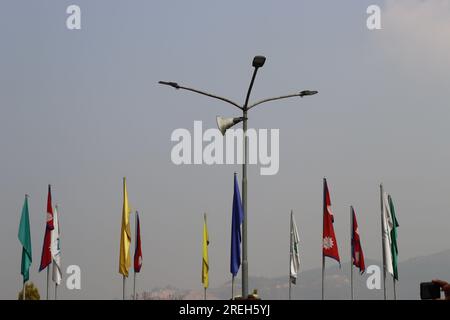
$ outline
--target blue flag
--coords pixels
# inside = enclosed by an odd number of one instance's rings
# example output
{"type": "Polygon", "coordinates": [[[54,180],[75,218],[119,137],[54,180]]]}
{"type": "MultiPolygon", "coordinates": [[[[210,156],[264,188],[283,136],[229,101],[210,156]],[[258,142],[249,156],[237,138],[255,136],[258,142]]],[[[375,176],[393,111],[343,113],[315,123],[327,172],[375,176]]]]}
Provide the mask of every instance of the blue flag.
{"type": "Polygon", "coordinates": [[[242,225],[244,215],[241,201],[238,183],[236,173],[234,176],[234,188],[233,203],[232,218],[231,241],[231,252],[230,267],[230,271],[235,277],[239,270],[241,263],[241,223],[242,225]]]}

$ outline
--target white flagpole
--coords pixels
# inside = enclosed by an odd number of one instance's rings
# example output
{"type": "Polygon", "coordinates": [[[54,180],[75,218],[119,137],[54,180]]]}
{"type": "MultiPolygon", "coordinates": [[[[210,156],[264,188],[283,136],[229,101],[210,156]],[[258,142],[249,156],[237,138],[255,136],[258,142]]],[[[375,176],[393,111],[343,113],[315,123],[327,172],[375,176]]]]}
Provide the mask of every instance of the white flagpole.
{"type": "Polygon", "coordinates": [[[49,278],[50,270],[50,265],[48,265],[47,268],[47,288],[46,299],[49,300],[49,286],[50,276],[49,278]]]}
{"type": "Polygon", "coordinates": [[[380,190],[381,210],[381,221],[382,249],[382,253],[383,257],[382,262],[383,260],[383,286],[384,300],[388,299],[387,298],[386,291],[386,263],[385,259],[384,236],[384,232],[385,228],[384,223],[384,213],[385,207],[384,209],[383,192],[383,186],[384,185],[380,184],[380,190]]]}
{"type": "MultiPolygon", "coordinates": [[[[325,257],[323,253],[323,235],[322,237],[321,247],[322,251],[322,300],[324,300],[324,288],[325,270],[325,257]]],[[[325,178],[324,178],[323,203],[323,216],[325,213],[326,200],[325,197],[325,178]]],[[[323,228],[324,226],[324,217],[323,220],[323,228]]]]}
{"type": "Polygon", "coordinates": [[[133,300],[136,300],[136,272],[134,271],[133,287],[133,300]]]}
{"type": "Polygon", "coordinates": [[[324,285],[325,269],[325,258],[322,253],[322,300],[324,300],[324,285]]]}
{"type": "Polygon", "coordinates": [[[351,300],[354,300],[353,279],[353,249],[354,251],[353,244],[353,228],[354,230],[353,221],[353,209],[351,205],[350,208],[350,234],[351,238],[350,255],[350,268],[351,288],[351,300]]]}
{"type": "MultiPolygon", "coordinates": [[[[323,232],[322,233],[322,276],[322,300],[324,300],[325,296],[325,257],[323,254],[323,232]]],[[[325,178],[323,178],[323,205],[322,216],[326,214],[325,213],[326,200],[325,197],[325,178]]],[[[323,230],[324,222],[324,218],[322,217],[322,230],[323,230]]]]}
{"type": "Polygon", "coordinates": [[[235,278],[233,274],[232,279],[232,296],[231,300],[234,300],[234,278],[235,278]]]}
{"type": "Polygon", "coordinates": [[[393,278],[393,286],[394,300],[397,300],[396,291],[396,281],[394,277],[393,278]]]}
{"type": "Polygon", "coordinates": [[[290,250],[289,269],[289,300],[291,300],[291,290],[292,285],[291,272],[292,271],[291,268],[293,256],[293,226],[292,222],[293,218],[293,210],[291,210],[290,223],[290,250]]]}
{"type": "MultiPolygon", "coordinates": [[[[23,281],[23,300],[26,300],[25,290],[26,288],[26,281],[23,281]]],[[[25,198],[28,199],[29,197],[29,195],[27,194],[25,194],[25,198]]]]}
{"type": "Polygon", "coordinates": [[[123,275],[123,300],[125,300],[125,288],[126,280],[125,275],[123,275]]]}
{"type": "Polygon", "coordinates": [[[59,284],[55,283],[55,300],[57,300],[57,291],[58,285],[59,284]]]}

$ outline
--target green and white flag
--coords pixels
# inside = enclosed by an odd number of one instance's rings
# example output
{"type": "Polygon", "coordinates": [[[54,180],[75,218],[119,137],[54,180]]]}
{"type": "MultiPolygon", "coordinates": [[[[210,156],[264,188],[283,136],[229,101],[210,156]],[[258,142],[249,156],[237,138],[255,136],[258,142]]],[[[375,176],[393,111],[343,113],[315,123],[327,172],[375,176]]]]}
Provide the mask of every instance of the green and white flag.
{"type": "Polygon", "coordinates": [[[391,239],[391,232],[393,228],[393,222],[389,204],[388,195],[383,191],[383,197],[382,220],[382,228],[383,232],[382,236],[383,250],[384,257],[383,258],[384,266],[384,270],[393,275],[394,275],[393,265],[392,260],[393,262],[391,247],[392,242],[391,239]]]}
{"type": "Polygon", "coordinates": [[[297,228],[295,220],[293,214],[291,213],[291,248],[290,253],[291,251],[291,256],[290,261],[291,259],[290,268],[290,281],[294,284],[296,284],[296,282],[299,272],[300,265],[299,242],[299,237],[297,228]]]}
{"type": "Polygon", "coordinates": [[[383,227],[383,242],[384,264],[385,270],[393,276],[395,280],[398,280],[398,267],[397,269],[398,259],[397,232],[398,222],[396,218],[393,202],[391,197],[384,193],[383,196],[383,227]]]}
{"type": "Polygon", "coordinates": [[[51,244],[52,266],[52,280],[58,285],[60,285],[62,279],[61,264],[60,236],[59,223],[59,217],[57,205],[54,210],[53,216],[53,220],[54,228],[51,232],[51,244]]]}
{"type": "Polygon", "coordinates": [[[397,234],[397,229],[399,226],[396,216],[394,205],[391,197],[389,194],[388,199],[392,222],[393,223],[392,228],[390,231],[391,247],[392,264],[393,272],[393,276],[395,280],[398,280],[398,255],[397,234]]]}
{"type": "Polygon", "coordinates": [[[29,269],[31,265],[32,261],[32,250],[31,241],[30,226],[29,217],[28,200],[28,196],[25,196],[25,198],[22,210],[18,233],[18,237],[20,242],[22,246],[21,274],[23,275],[23,283],[27,282],[29,279],[29,269]]]}

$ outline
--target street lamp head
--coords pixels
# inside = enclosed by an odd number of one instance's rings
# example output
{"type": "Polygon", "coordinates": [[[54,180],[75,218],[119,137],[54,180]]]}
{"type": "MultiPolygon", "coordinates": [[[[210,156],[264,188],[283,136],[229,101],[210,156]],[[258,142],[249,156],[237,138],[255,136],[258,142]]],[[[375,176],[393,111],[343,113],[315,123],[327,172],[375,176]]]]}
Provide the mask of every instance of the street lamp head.
{"type": "Polygon", "coordinates": [[[309,96],[314,95],[318,93],[318,91],[306,90],[302,91],[299,94],[300,97],[309,96]]]}
{"type": "Polygon", "coordinates": [[[176,89],[178,89],[181,87],[177,84],[179,83],[173,82],[160,81],[157,83],[170,86],[176,89]]]}
{"type": "Polygon", "coordinates": [[[256,68],[259,68],[263,66],[266,60],[266,57],[262,56],[255,56],[253,60],[252,66],[256,68]]]}

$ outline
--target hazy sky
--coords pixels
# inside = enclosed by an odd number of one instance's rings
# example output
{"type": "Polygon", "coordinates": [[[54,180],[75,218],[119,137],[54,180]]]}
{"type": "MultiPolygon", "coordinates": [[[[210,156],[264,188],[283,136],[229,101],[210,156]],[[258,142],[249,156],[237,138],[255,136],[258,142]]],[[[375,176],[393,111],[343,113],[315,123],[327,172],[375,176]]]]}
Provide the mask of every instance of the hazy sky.
{"type": "Polygon", "coordinates": [[[76,263],[82,270],[82,291],[60,290],[63,298],[120,298],[122,282],[118,270],[123,175],[127,177],[130,204],[140,211],[144,261],[137,290],[169,285],[185,288],[200,288],[201,268],[202,215],[207,211],[210,237],[210,286],[215,287],[230,279],[229,266],[231,214],[234,170],[241,176],[240,165],[173,165],[170,159],[172,130],[179,128],[193,129],[193,120],[202,120],[204,128],[214,128],[216,115],[238,116],[231,106],[201,96],[157,85],[158,80],[172,80],[243,101],[251,76],[253,55],[262,54],[268,57],[255,82],[252,100],[309,89],[320,90],[317,96],[271,103],[251,110],[248,127],[280,129],[280,170],[276,176],[260,176],[258,165],[249,168],[249,275],[270,277],[285,275],[288,269],[290,208],[294,209],[300,235],[302,268],[309,269],[321,266],[322,208],[322,177],[328,179],[341,260],[349,261],[349,205],[355,205],[363,247],[368,258],[381,259],[379,184],[383,184],[395,201],[399,223],[400,261],[450,248],[447,236],[450,230],[450,150],[449,146],[450,0],[256,1],[2,1],[0,7],[0,289],[0,299],[15,299],[21,285],[20,267],[21,247],[16,235],[25,192],[30,194],[30,213],[33,250],[31,277],[45,297],[45,272],[38,273],[44,231],[47,184],[52,183],[54,202],[59,205],[63,267],[76,263]],[[72,3],[82,7],[82,30],[70,31],[66,28],[66,7],[72,3]],[[366,8],[371,4],[381,5],[382,30],[368,31],[366,8]]]}

